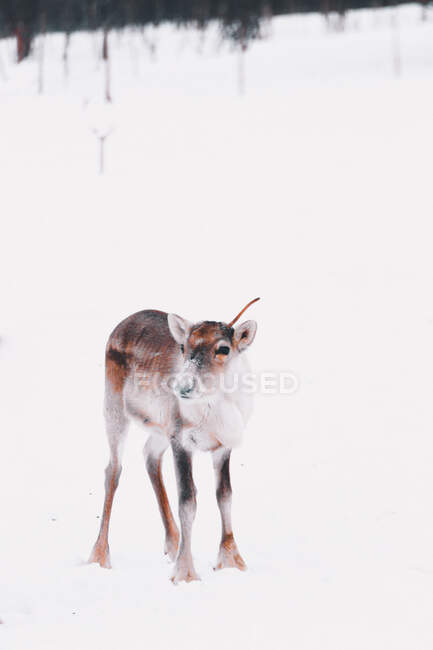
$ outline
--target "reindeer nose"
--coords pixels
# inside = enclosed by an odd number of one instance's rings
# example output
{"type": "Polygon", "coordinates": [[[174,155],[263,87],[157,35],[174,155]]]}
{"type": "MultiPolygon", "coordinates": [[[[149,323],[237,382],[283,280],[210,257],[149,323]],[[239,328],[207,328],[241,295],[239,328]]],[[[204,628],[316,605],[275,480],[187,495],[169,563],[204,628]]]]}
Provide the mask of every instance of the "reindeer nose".
{"type": "Polygon", "coordinates": [[[191,377],[189,377],[187,383],[183,385],[179,388],[179,393],[182,398],[189,398],[190,394],[191,393],[192,393],[195,387],[196,383],[195,379],[191,377]]]}

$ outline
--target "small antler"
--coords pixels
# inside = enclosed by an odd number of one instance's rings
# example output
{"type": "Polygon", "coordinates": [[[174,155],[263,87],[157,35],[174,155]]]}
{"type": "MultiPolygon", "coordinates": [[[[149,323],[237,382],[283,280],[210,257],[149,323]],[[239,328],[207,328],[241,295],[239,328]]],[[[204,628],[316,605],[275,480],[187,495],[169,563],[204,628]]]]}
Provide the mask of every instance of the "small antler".
{"type": "Polygon", "coordinates": [[[240,317],[251,305],[261,299],[258,297],[249,302],[239,313],[228,325],[228,327],[232,327],[234,323],[238,322],[237,321],[240,317]]]}

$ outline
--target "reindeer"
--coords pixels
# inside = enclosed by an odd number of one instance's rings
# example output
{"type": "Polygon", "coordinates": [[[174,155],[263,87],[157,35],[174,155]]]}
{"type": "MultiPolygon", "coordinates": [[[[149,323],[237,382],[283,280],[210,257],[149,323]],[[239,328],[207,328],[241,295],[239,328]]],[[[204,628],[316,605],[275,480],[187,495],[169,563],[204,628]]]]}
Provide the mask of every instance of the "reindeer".
{"type": "Polygon", "coordinates": [[[195,450],[211,451],[216,480],[216,495],[222,521],[222,535],[215,569],[234,567],[245,571],[246,565],[239,552],[233,534],[231,520],[231,487],[229,465],[231,449],[239,443],[252,409],[252,394],[244,386],[249,369],[244,353],[254,339],[257,327],[256,321],[247,321],[233,329],[233,326],[248,307],[260,298],[252,301],[229,323],[206,321],[193,324],[177,315],[154,310],[146,310],[134,314],[122,321],[110,335],[106,348],[106,368],[104,413],[111,458],[105,472],[105,498],[99,534],[88,561],[111,569],[108,539],[108,531],[113,500],[121,472],[122,452],[129,422],[135,419],[151,433],[144,447],[145,463],[156,497],[165,530],[165,552],[175,564],[171,580],[175,583],[200,579],[195,570],[191,552],[191,533],[196,511],[196,491],[192,474],[192,457],[195,450]],[[173,452],[179,502],[180,534],[171,510],[161,473],[162,456],[170,444],[173,452]]]}

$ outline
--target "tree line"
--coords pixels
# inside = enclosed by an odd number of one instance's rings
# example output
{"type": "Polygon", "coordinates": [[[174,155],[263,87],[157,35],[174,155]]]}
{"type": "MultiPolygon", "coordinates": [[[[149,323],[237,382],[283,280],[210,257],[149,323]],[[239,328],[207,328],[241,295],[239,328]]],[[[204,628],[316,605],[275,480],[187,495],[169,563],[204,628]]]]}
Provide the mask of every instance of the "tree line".
{"type": "Polygon", "coordinates": [[[0,37],[16,36],[18,61],[30,54],[33,37],[41,33],[59,31],[68,34],[80,30],[106,30],[128,26],[144,26],[169,21],[179,25],[195,24],[199,28],[204,28],[211,19],[219,21],[223,36],[243,46],[251,39],[259,35],[261,21],[272,16],[292,13],[311,12],[321,12],[325,14],[332,12],[344,14],[347,10],[368,7],[379,7],[400,4],[399,0],[395,1],[389,0],[2,0],[0,8],[0,37]]]}

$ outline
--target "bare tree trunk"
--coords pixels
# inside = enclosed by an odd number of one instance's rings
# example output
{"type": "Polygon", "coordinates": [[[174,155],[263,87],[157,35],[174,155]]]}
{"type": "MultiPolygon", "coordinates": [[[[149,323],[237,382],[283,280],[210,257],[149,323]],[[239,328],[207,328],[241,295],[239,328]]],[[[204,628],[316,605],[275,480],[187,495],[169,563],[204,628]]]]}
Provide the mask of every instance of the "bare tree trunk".
{"type": "Polygon", "coordinates": [[[69,78],[69,53],[70,37],[70,33],[66,32],[65,36],[65,40],[63,54],[63,65],[65,83],[69,78]]]}
{"type": "Polygon", "coordinates": [[[8,77],[6,71],[6,69],[4,65],[2,56],[0,53],[0,74],[3,79],[5,82],[8,81],[8,77]]]}
{"type": "Polygon", "coordinates": [[[402,67],[401,44],[400,33],[399,29],[397,9],[395,11],[392,15],[391,21],[392,33],[392,48],[393,68],[395,77],[400,78],[402,74],[402,67]]]}
{"type": "Polygon", "coordinates": [[[338,13],[338,30],[342,32],[343,31],[345,30],[346,20],[346,11],[342,8],[338,13]]]}
{"type": "Polygon", "coordinates": [[[92,47],[95,57],[99,63],[100,50],[99,49],[99,42],[97,29],[98,25],[97,20],[98,15],[97,4],[96,0],[95,0],[89,5],[88,14],[88,18],[89,26],[93,33],[92,42],[92,47]]]}
{"type": "Polygon", "coordinates": [[[238,61],[238,91],[241,96],[245,94],[245,54],[247,46],[245,35],[245,28],[242,28],[242,33],[240,39],[240,45],[238,61]]]}
{"type": "Polygon", "coordinates": [[[38,40],[38,93],[41,94],[43,93],[44,83],[44,50],[46,30],[46,17],[43,12],[40,16],[40,34],[38,40]]]}
{"type": "Polygon", "coordinates": [[[23,60],[24,56],[24,51],[23,38],[22,29],[20,25],[18,25],[16,29],[17,49],[17,63],[19,63],[23,60]]]}
{"type": "Polygon", "coordinates": [[[143,36],[143,40],[147,49],[148,49],[150,57],[152,61],[156,61],[157,42],[155,33],[156,29],[154,26],[152,29],[152,34],[149,35],[148,32],[144,26],[142,29],[143,36]]]}
{"type": "Polygon", "coordinates": [[[104,27],[104,30],[102,56],[104,62],[105,68],[105,98],[108,103],[112,101],[110,88],[111,88],[110,63],[108,44],[108,29],[104,27]]]}
{"type": "Polygon", "coordinates": [[[238,60],[238,90],[240,95],[243,96],[245,93],[245,51],[242,45],[239,51],[238,60]]]}
{"type": "Polygon", "coordinates": [[[326,26],[326,27],[329,31],[330,28],[330,24],[329,15],[330,9],[329,0],[322,0],[322,12],[325,20],[326,26]]]}
{"type": "Polygon", "coordinates": [[[263,38],[270,38],[272,31],[272,7],[268,2],[263,6],[262,13],[262,23],[263,29],[261,30],[263,38]]]}
{"type": "Polygon", "coordinates": [[[99,152],[99,172],[102,176],[104,174],[105,162],[105,144],[106,136],[105,135],[99,137],[99,145],[100,143],[99,152]]]}
{"type": "Polygon", "coordinates": [[[17,41],[17,61],[18,63],[22,62],[24,58],[28,56],[30,49],[30,40],[27,29],[24,23],[20,21],[17,25],[15,32],[16,37],[17,41]]]}
{"type": "Polygon", "coordinates": [[[132,27],[130,32],[128,42],[129,40],[129,49],[131,60],[134,76],[139,77],[140,70],[139,59],[137,51],[136,42],[136,28],[132,27]]]}
{"type": "Polygon", "coordinates": [[[199,26],[198,29],[198,37],[197,52],[200,56],[203,53],[205,41],[205,35],[206,37],[205,29],[203,26],[199,26]]]}

